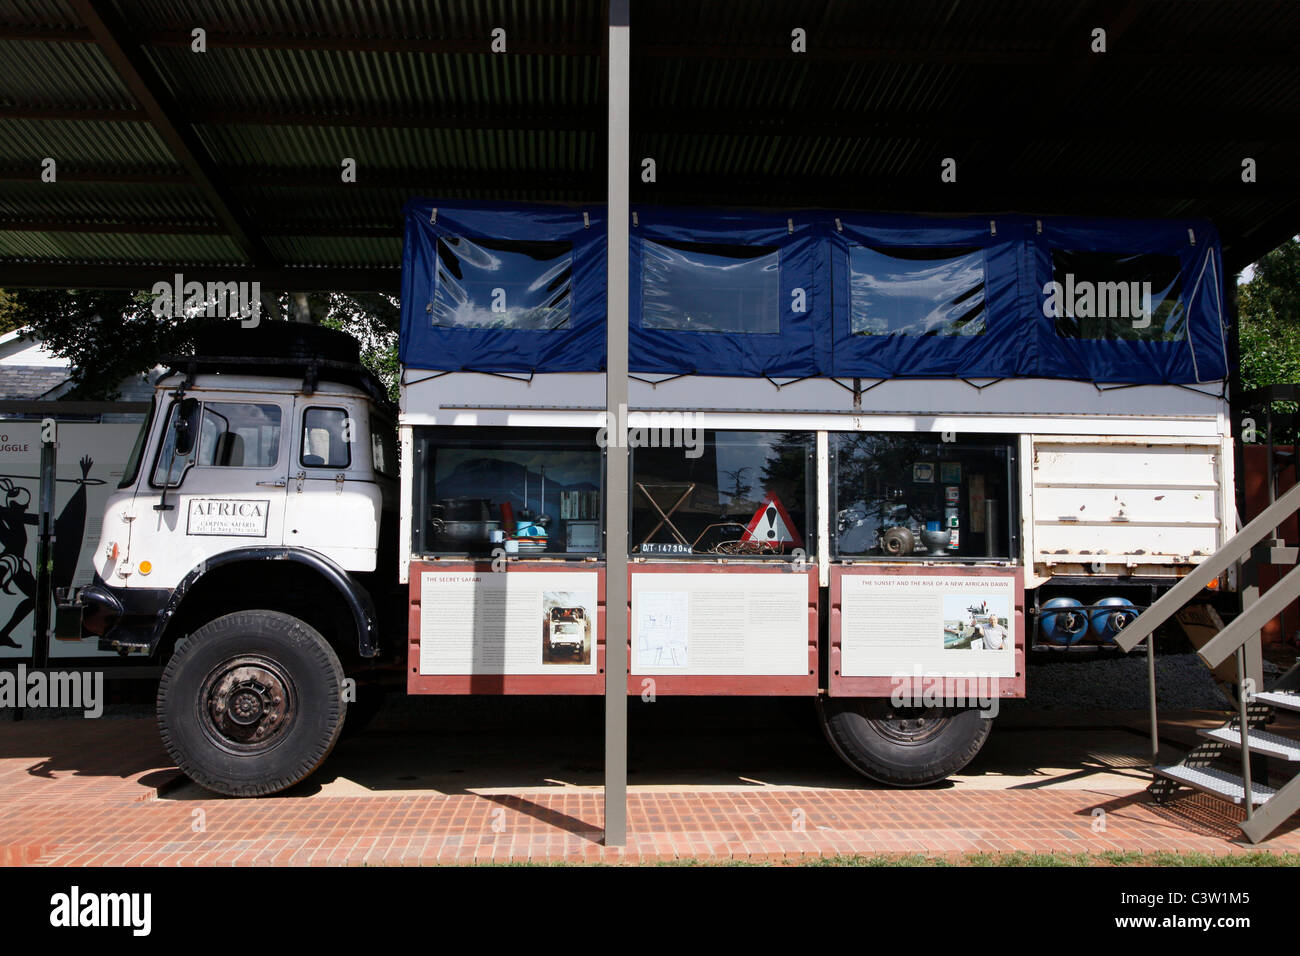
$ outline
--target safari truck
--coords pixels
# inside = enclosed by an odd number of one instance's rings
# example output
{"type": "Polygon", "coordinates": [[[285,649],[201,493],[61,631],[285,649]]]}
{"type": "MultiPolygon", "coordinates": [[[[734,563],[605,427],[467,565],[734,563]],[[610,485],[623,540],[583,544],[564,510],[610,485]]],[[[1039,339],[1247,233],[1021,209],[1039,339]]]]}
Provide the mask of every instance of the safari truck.
{"type": "Polygon", "coordinates": [[[586,642],[586,620],[584,608],[570,608],[552,607],[549,616],[548,645],[552,653],[562,652],[579,657],[583,656],[586,642]]]}
{"type": "Polygon", "coordinates": [[[269,794],[303,780],[326,758],[344,726],[371,698],[346,682],[397,673],[409,694],[603,694],[607,615],[628,616],[628,695],[800,695],[816,708],[832,749],[859,773],[894,786],[928,785],[963,769],[987,739],[1000,700],[1024,696],[1029,655],[1108,654],[1117,631],[1218,548],[1233,529],[1233,450],[1226,393],[1230,339],[1218,237],[1208,222],[1126,222],[1016,216],[944,219],[854,213],[635,208],[631,227],[630,404],[608,421],[604,404],[605,226],[602,208],[413,200],[406,208],[399,414],[338,333],[281,323],[214,330],[162,380],[119,490],[106,507],[95,583],[61,596],[62,625],[100,636],[101,647],[159,658],[158,722],[170,756],[196,782],[227,795],[269,794]],[[630,455],[628,540],[604,540],[604,453],[621,442],[630,455]],[[629,554],[628,607],[606,606],[605,555],[614,548],[629,554]],[[558,610],[590,637],[590,653],[551,654],[567,632],[558,610]]]}

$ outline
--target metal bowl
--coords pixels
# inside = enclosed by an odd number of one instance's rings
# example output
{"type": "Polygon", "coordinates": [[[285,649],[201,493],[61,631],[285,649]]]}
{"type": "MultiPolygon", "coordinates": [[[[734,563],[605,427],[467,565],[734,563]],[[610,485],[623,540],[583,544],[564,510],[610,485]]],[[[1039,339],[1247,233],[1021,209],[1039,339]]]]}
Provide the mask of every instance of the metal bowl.
{"type": "Polygon", "coordinates": [[[947,531],[937,531],[925,530],[921,532],[922,543],[931,555],[942,555],[947,553],[946,549],[951,538],[947,531]]]}

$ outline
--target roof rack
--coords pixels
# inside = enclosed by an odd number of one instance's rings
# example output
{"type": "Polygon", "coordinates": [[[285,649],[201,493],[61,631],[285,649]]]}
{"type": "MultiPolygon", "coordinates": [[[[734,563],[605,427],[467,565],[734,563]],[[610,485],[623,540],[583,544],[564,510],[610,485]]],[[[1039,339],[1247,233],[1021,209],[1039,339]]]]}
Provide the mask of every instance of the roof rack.
{"type": "Polygon", "coordinates": [[[184,388],[190,389],[199,373],[220,373],[247,368],[265,376],[268,368],[283,370],[287,377],[302,376],[302,389],[305,395],[312,395],[321,380],[360,387],[371,398],[382,405],[391,408],[393,404],[386,389],[374,373],[359,363],[314,357],[301,358],[297,357],[202,355],[171,355],[162,357],[159,362],[168,368],[168,374],[177,373],[185,375],[184,388]]]}

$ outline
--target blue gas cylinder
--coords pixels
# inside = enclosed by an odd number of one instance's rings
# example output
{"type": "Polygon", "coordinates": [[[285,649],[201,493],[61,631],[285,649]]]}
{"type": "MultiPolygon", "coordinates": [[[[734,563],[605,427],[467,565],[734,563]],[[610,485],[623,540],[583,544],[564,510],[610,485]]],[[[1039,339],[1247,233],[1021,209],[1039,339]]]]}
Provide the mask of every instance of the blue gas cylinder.
{"type": "Polygon", "coordinates": [[[1042,633],[1050,642],[1063,645],[1077,643],[1088,631],[1088,617],[1081,609],[1081,602],[1073,598],[1065,597],[1058,597],[1049,600],[1042,605],[1040,621],[1042,633]]]}
{"type": "Polygon", "coordinates": [[[1125,598],[1116,596],[1102,599],[1090,613],[1090,620],[1093,633],[1100,640],[1111,644],[1120,630],[1129,624],[1136,618],[1138,613],[1132,602],[1125,598]]]}

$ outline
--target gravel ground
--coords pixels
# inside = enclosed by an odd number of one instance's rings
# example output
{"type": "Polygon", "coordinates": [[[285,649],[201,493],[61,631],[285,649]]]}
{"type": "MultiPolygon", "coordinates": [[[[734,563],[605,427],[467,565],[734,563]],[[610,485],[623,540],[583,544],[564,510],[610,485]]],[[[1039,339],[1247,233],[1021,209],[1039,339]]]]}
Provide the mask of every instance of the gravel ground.
{"type": "MultiPolygon", "coordinates": [[[[1080,661],[1062,661],[1030,666],[1027,680],[1027,700],[1020,706],[1038,710],[1140,709],[1148,707],[1148,678],[1146,658],[1140,655],[1123,655],[1080,661]]],[[[1158,704],[1161,709],[1224,709],[1230,706],[1209,671],[1193,653],[1156,656],[1156,679],[1158,704]]]]}

